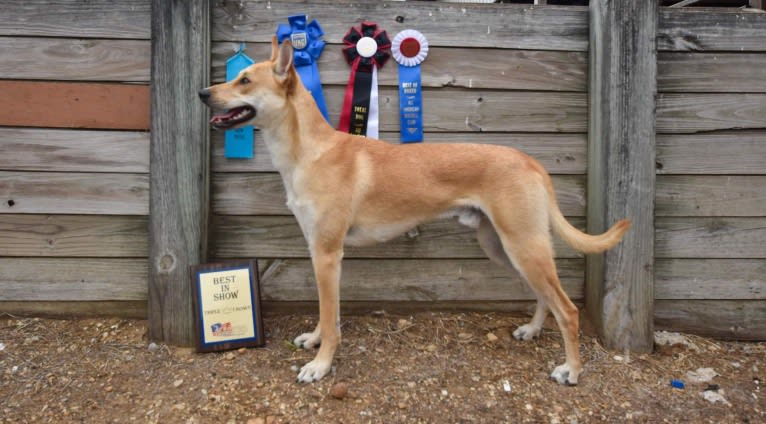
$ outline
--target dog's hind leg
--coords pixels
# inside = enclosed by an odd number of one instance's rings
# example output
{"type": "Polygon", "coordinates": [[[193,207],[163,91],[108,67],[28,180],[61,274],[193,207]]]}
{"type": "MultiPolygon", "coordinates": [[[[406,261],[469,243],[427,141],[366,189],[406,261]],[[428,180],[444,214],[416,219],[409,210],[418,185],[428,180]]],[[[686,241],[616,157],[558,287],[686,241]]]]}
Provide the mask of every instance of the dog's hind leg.
{"type": "MultiPolygon", "coordinates": [[[[491,222],[487,216],[482,214],[477,233],[477,237],[479,245],[493,262],[510,270],[518,270],[506,253],[503,247],[500,239],[491,222]]],[[[535,290],[537,300],[536,309],[532,320],[528,323],[517,328],[513,333],[514,338],[521,340],[530,340],[536,337],[540,334],[542,327],[549,311],[548,307],[544,300],[540,298],[535,290]]]]}
{"type": "Polygon", "coordinates": [[[542,217],[529,213],[528,219],[517,221],[526,224],[503,227],[498,228],[498,233],[506,252],[512,263],[516,266],[540,299],[549,306],[558,324],[564,340],[566,359],[565,363],[556,367],[550,377],[563,385],[576,385],[582,369],[582,365],[579,352],[579,317],[577,308],[571,301],[562,288],[555,267],[552,244],[545,224],[541,221],[534,222],[542,217]]]}

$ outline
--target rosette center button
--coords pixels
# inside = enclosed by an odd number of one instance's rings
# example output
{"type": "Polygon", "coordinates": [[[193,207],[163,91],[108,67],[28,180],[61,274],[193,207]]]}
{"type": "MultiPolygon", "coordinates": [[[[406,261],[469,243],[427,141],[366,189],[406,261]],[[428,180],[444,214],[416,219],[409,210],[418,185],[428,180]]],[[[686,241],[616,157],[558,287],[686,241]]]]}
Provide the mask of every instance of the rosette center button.
{"type": "Polygon", "coordinates": [[[374,56],[376,52],[378,47],[376,41],[371,37],[363,37],[357,42],[356,46],[357,52],[363,57],[368,58],[374,56]]]}

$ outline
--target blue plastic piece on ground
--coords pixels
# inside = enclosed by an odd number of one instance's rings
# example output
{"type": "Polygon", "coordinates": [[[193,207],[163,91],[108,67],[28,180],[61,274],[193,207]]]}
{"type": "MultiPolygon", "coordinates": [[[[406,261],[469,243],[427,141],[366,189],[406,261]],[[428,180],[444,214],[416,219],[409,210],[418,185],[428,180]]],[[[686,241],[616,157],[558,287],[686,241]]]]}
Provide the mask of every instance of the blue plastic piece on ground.
{"type": "Polygon", "coordinates": [[[670,385],[675,388],[680,389],[684,389],[685,385],[681,380],[673,379],[670,381],[670,385]]]}

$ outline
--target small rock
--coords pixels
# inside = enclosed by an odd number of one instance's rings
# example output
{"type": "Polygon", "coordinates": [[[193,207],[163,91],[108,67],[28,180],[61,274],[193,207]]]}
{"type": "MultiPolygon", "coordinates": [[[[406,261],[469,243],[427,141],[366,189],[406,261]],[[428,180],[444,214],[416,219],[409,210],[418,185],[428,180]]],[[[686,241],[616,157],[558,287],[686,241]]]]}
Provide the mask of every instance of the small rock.
{"type": "Polygon", "coordinates": [[[229,352],[225,354],[224,357],[225,360],[230,361],[234,359],[235,358],[235,354],[233,352],[229,352]]]}
{"type": "Polygon", "coordinates": [[[398,330],[402,330],[410,327],[413,325],[412,322],[406,319],[399,319],[397,322],[397,328],[398,330]]]}
{"type": "Polygon", "coordinates": [[[293,365],[290,367],[291,371],[296,372],[300,371],[299,370],[299,367],[297,365],[293,365]]]}
{"type": "Polygon", "coordinates": [[[527,411],[531,411],[533,410],[533,406],[531,404],[527,403],[526,405],[525,403],[525,408],[527,411]]]}
{"type": "Polygon", "coordinates": [[[339,400],[345,398],[348,393],[348,385],[343,382],[339,382],[334,385],[331,389],[330,393],[332,397],[339,400]]]}
{"type": "Polygon", "coordinates": [[[429,352],[434,352],[438,349],[436,345],[432,344],[428,344],[425,349],[429,352]]]}
{"type": "Polygon", "coordinates": [[[407,382],[408,389],[409,388],[414,388],[416,387],[416,383],[414,382],[407,382]]]}
{"type": "Polygon", "coordinates": [[[720,402],[730,406],[731,404],[725,399],[723,395],[722,396],[723,391],[702,391],[703,398],[711,403],[715,403],[720,402]]]}
{"type": "Polygon", "coordinates": [[[183,379],[178,379],[173,382],[173,387],[176,388],[177,388],[183,384],[183,379]]]}
{"type": "Polygon", "coordinates": [[[247,352],[247,348],[243,347],[239,349],[236,351],[240,354],[243,354],[247,352]]]}
{"type": "Polygon", "coordinates": [[[18,373],[19,367],[15,365],[11,369],[11,374],[15,374],[18,373]]]}
{"type": "Polygon", "coordinates": [[[149,352],[155,352],[159,350],[159,346],[156,343],[152,342],[148,345],[148,348],[149,352]]]}
{"type": "Polygon", "coordinates": [[[1,351],[5,350],[6,346],[4,343],[0,343],[0,351],[1,351]]]}
{"type": "Polygon", "coordinates": [[[736,361],[732,362],[731,361],[731,366],[738,369],[739,368],[741,367],[741,363],[736,361]]]}
{"type": "Polygon", "coordinates": [[[469,333],[459,333],[458,336],[459,339],[464,340],[468,340],[472,338],[472,335],[469,333]]]}
{"type": "Polygon", "coordinates": [[[686,379],[691,383],[706,383],[710,382],[713,378],[719,374],[715,372],[712,368],[699,368],[695,371],[688,371],[686,374],[686,379]]]}
{"type": "Polygon", "coordinates": [[[448,391],[446,389],[442,389],[441,391],[441,395],[444,396],[448,396],[448,391]]]}
{"type": "Polygon", "coordinates": [[[498,337],[494,334],[492,332],[488,332],[486,336],[488,341],[491,342],[496,342],[498,339],[498,337]]]}
{"type": "Polygon", "coordinates": [[[265,419],[258,417],[260,418],[252,418],[247,420],[246,424],[265,424],[265,419]]]}
{"type": "Polygon", "coordinates": [[[28,345],[32,343],[36,342],[40,340],[39,336],[26,337],[23,343],[24,345],[28,345]]]}
{"type": "Polygon", "coordinates": [[[113,391],[113,387],[112,386],[109,386],[105,387],[104,391],[108,392],[112,392],[113,391]]]}
{"type": "Polygon", "coordinates": [[[614,354],[613,359],[618,362],[622,362],[624,361],[624,357],[620,355],[615,355],[614,354]]]}
{"type": "Polygon", "coordinates": [[[508,380],[504,380],[502,384],[503,385],[503,389],[506,393],[510,393],[512,390],[512,388],[510,383],[508,380]]]}
{"type": "Polygon", "coordinates": [[[698,352],[700,351],[700,348],[695,344],[691,342],[684,336],[679,333],[663,331],[659,331],[654,333],[654,340],[655,344],[659,346],[671,348],[677,346],[682,346],[698,352]]]}

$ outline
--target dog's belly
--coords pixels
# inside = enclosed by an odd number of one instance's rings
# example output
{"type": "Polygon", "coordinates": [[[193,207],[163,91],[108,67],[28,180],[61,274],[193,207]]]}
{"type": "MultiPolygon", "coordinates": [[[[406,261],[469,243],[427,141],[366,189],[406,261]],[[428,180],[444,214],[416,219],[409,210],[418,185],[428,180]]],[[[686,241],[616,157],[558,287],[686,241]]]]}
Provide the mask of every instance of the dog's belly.
{"type": "MultiPolygon", "coordinates": [[[[344,244],[350,246],[365,246],[390,240],[414,228],[419,224],[430,219],[414,219],[409,221],[383,223],[370,225],[353,225],[348,232],[345,239],[344,244]]],[[[437,215],[434,219],[458,218],[459,223],[475,229],[478,228],[479,223],[483,214],[478,208],[472,207],[458,207],[443,212],[437,215]]]]}
{"type": "Polygon", "coordinates": [[[355,225],[350,228],[343,243],[348,246],[365,246],[387,241],[398,236],[415,227],[419,221],[407,221],[403,222],[389,223],[373,225],[355,225]]]}

